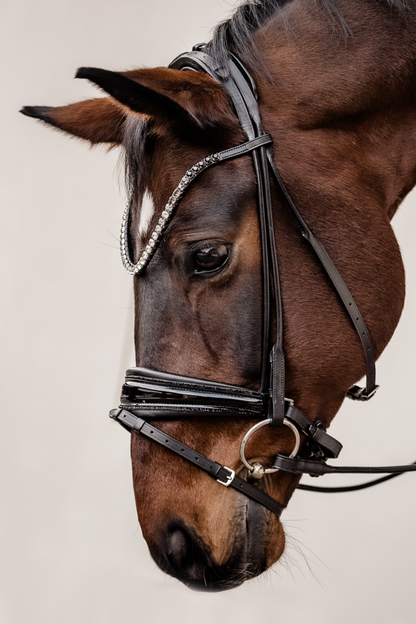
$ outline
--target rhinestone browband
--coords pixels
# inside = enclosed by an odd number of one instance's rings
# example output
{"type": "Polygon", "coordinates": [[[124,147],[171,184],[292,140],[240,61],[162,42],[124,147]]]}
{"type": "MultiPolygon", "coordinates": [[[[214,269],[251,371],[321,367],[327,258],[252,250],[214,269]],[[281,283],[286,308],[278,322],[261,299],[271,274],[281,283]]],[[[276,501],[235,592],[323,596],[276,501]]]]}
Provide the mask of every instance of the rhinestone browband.
{"type": "Polygon", "coordinates": [[[262,134],[260,136],[233,147],[203,158],[187,171],[170,197],[152,234],[136,265],[131,261],[129,252],[128,241],[128,234],[130,205],[128,204],[124,212],[122,220],[120,242],[120,248],[122,261],[125,268],[130,275],[140,274],[146,267],[149,263],[159,245],[164,231],[170,222],[175,210],[188,187],[195,179],[200,174],[209,167],[218,163],[245,155],[263,146],[269,145],[273,142],[269,134],[262,134]]]}
{"type": "Polygon", "coordinates": [[[131,262],[128,245],[128,226],[129,222],[130,204],[127,205],[123,215],[121,228],[120,243],[120,249],[122,261],[125,268],[130,275],[139,274],[144,270],[150,261],[160,243],[163,232],[166,228],[173,216],[175,210],[185,192],[189,186],[197,176],[209,167],[217,163],[221,160],[219,154],[214,154],[201,160],[188,170],[170,197],[152,234],[148,241],[146,246],[140,257],[139,261],[135,264],[131,262]]]}

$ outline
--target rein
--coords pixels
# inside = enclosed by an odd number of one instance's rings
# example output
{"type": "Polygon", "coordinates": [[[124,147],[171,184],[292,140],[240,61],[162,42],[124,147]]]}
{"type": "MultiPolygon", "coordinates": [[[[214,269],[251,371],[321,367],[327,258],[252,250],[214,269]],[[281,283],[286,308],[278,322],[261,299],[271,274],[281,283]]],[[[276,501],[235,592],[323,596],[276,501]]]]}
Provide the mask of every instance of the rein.
{"type": "Polygon", "coordinates": [[[300,475],[306,473],[315,476],[331,473],[390,473],[384,477],[356,486],[329,488],[299,485],[299,489],[323,492],[351,491],[365,488],[395,477],[404,472],[416,470],[416,464],[388,467],[337,467],[326,464],[327,460],[337,458],[342,448],[341,444],[328,434],[320,421],[313,422],[284,396],[285,378],[282,301],[271,198],[269,170],[273,176],[282,195],[297,221],[302,235],[311,246],[332,283],[360,338],[366,359],[366,384],[364,388],[353,386],[346,395],[353,400],[368,400],[376,393],[374,350],[369,332],[351,294],[319,239],[308,226],[294,204],[274,163],[271,148],[272,139],[262,128],[254,82],[237,57],[231,54],[227,68],[219,67],[214,60],[204,52],[204,45],[198,45],[190,52],[180,55],[170,64],[170,68],[205,72],[221,84],[229,96],[246,138],[244,143],[202,159],[186,173],[166,204],[158,223],[137,263],[133,263],[129,254],[128,235],[130,206],[124,213],[121,231],[121,256],[126,270],[133,275],[144,271],[155,253],[180,201],[190,184],[207,168],[228,160],[251,154],[257,181],[262,263],[263,303],[262,356],[261,382],[259,390],[140,368],[128,369],[123,387],[120,408],[110,411],[110,416],[129,431],[135,431],[151,439],[195,465],[226,487],[233,487],[280,517],[284,507],[254,484],[266,474],[282,471],[300,475]],[[202,417],[229,416],[260,420],[245,435],[240,446],[240,456],[252,483],[237,476],[233,470],[206,457],[156,428],[148,421],[202,417]],[[250,465],[245,456],[245,447],[250,436],[262,426],[290,427],[296,441],[290,457],[278,453],[271,467],[265,468],[259,464],[250,465]],[[276,322],[275,342],[269,350],[273,301],[276,322]],[[297,454],[301,445],[301,435],[305,436],[302,448],[302,457],[297,454]]]}

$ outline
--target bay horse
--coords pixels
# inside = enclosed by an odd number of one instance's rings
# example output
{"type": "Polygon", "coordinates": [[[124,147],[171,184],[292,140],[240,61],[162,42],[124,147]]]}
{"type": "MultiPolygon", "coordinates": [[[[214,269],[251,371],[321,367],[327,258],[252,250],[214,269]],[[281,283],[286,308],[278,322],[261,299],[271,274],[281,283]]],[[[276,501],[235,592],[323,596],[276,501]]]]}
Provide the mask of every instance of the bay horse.
{"type": "MultiPolygon", "coordinates": [[[[402,200],[416,183],[416,7],[405,0],[261,0],[243,2],[231,18],[216,28],[212,41],[203,49],[221,70],[235,54],[255,83],[263,127],[273,141],[273,160],[296,206],[322,242],[359,307],[378,357],[389,341],[401,316],[405,293],[404,267],[390,221],[402,200]]],[[[134,271],[136,364],[143,369],[168,373],[247,389],[247,396],[260,386],[264,356],[264,293],[262,239],[257,202],[257,180],[250,153],[205,169],[183,195],[144,271],[134,271]]],[[[124,148],[129,195],[126,241],[132,267],[137,267],[167,205],[184,174],[208,157],[247,142],[225,89],[208,72],[163,68],[113,72],[89,68],[78,72],[102,88],[108,96],[60,107],[25,107],[21,112],[93,144],[103,143],[124,148]]],[[[139,522],[153,558],[164,571],[195,589],[225,590],[236,586],[268,569],[283,553],[286,538],[278,515],[230,488],[225,488],[172,452],[133,431],[131,438],[133,477],[139,522]]],[[[327,429],[350,389],[367,372],[360,340],[320,263],[302,238],[275,180],[271,179],[271,197],[280,280],[283,342],[285,358],[285,393],[310,420],[327,429]]],[[[161,419],[154,422],[166,436],[221,463],[244,479],[249,477],[238,453],[243,434],[259,421],[240,417],[237,412],[212,418],[161,419]]],[[[270,465],[276,453],[291,454],[294,434],[286,427],[262,427],[250,440],[245,451],[253,464],[270,465]]],[[[284,508],[298,485],[299,476],[281,470],[258,480],[257,487],[284,508]]],[[[271,333],[277,332],[278,319],[273,315],[271,333]]]]}

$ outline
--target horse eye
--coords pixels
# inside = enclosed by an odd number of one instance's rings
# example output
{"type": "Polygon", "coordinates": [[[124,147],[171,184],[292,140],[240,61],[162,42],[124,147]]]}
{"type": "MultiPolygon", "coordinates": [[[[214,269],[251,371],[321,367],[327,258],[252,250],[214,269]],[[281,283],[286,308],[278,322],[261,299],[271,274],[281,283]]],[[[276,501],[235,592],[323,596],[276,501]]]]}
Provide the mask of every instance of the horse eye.
{"type": "Polygon", "coordinates": [[[207,244],[193,253],[194,269],[196,273],[202,273],[214,271],[224,265],[228,258],[229,252],[228,248],[225,244],[218,243],[214,244],[207,244]]]}

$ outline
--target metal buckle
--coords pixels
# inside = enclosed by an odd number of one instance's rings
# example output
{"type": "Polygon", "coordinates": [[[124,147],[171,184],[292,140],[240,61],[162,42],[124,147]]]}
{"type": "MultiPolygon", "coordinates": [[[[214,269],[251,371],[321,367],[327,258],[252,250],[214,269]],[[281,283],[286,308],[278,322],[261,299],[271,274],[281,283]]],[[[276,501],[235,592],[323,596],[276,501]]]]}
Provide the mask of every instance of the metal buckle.
{"type": "Polygon", "coordinates": [[[366,394],[364,392],[361,396],[361,400],[365,400],[364,401],[371,399],[375,394],[379,388],[379,387],[377,384],[370,393],[366,394]]]}
{"type": "Polygon", "coordinates": [[[230,472],[230,474],[226,476],[227,481],[226,482],[222,481],[219,479],[217,479],[217,482],[226,487],[227,487],[231,484],[234,479],[235,475],[235,471],[225,466],[222,467],[224,468],[230,472]]]}
{"type": "Polygon", "coordinates": [[[374,388],[370,393],[366,394],[365,391],[366,388],[359,387],[361,386],[353,385],[347,392],[347,397],[353,400],[366,401],[372,398],[375,394],[379,388],[377,384],[374,388]]]}

